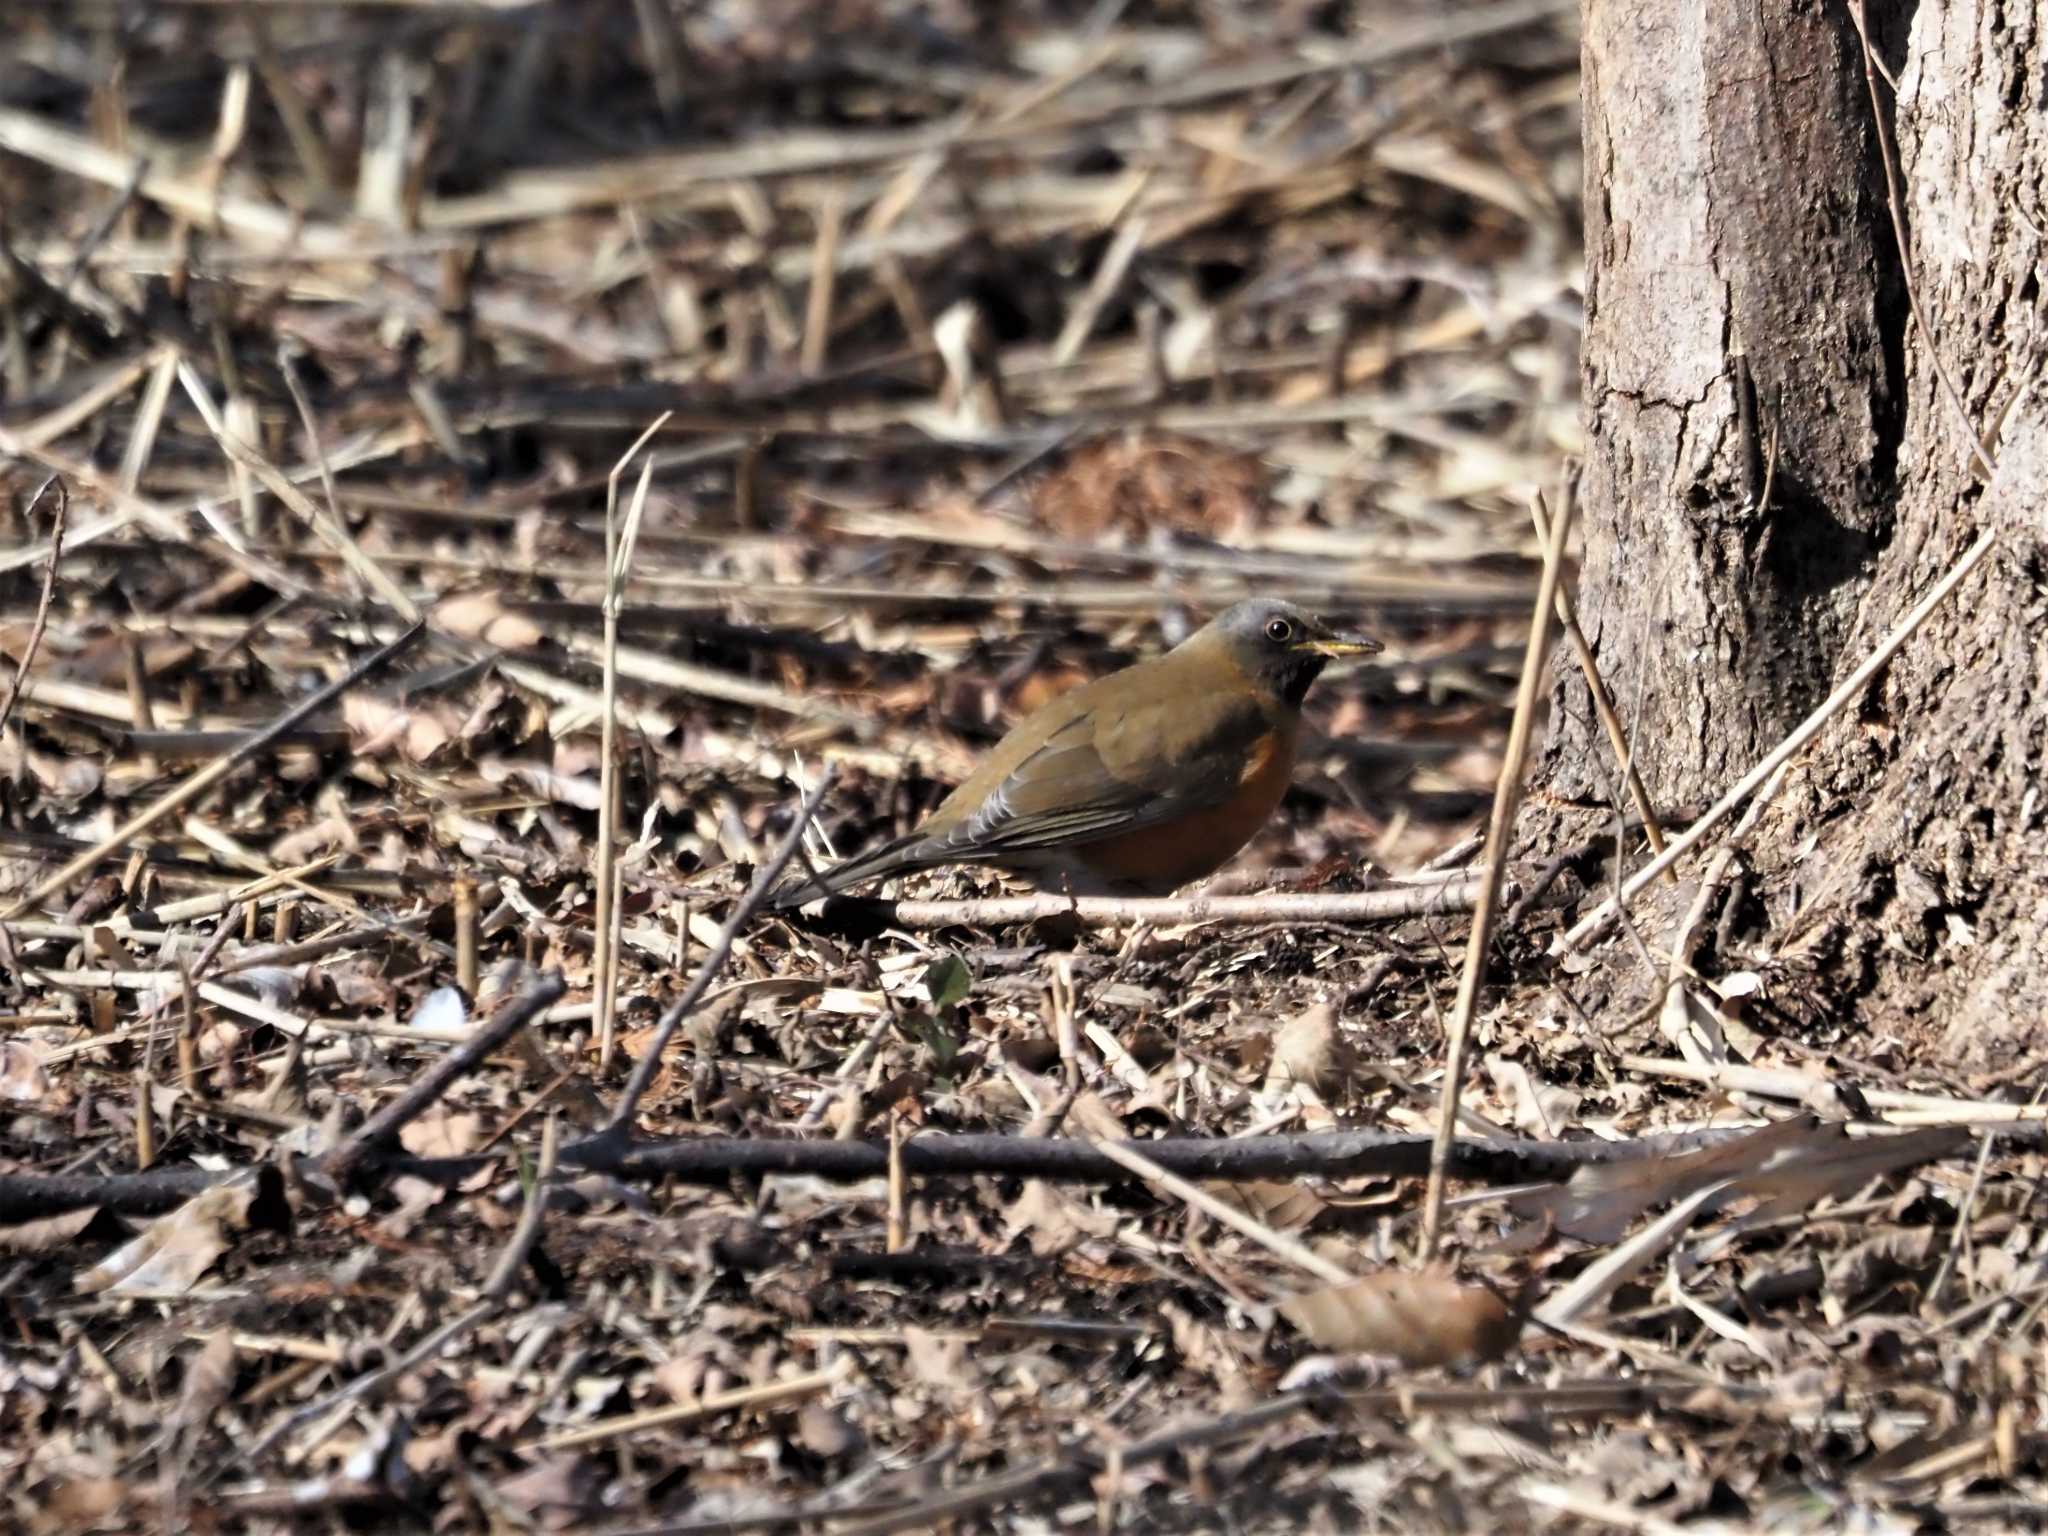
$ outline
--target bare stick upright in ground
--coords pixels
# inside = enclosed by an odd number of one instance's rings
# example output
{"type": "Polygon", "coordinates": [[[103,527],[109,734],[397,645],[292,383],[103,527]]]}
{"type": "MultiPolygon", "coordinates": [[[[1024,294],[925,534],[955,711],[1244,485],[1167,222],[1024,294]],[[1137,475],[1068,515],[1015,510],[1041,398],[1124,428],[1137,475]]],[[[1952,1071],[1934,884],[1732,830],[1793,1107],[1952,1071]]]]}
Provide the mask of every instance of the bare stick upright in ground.
{"type": "MultiPolygon", "coordinates": [[[[1635,756],[1600,672],[1590,644],[1580,624],[1569,591],[1560,583],[1556,598],[1556,612],[1570,640],[1593,704],[1623,772],[1626,787],[1643,825],[1644,834],[1655,854],[1663,851],[1667,840],[1634,761],[1635,756]]],[[[1531,500],[1531,516],[1538,539],[1547,546],[1551,537],[1548,516],[1540,493],[1531,500]]],[[[1570,507],[1566,505],[1562,515],[1570,517],[1570,507]]]]}
{"type": "Polygon", "coordinates": [[[4,703],[0,703],[0,728],[4,728],[18,701],[29,673],[33,667],[45,632],[63,548],[69,505],[68,489],[61,478],[53,475],[36,491],[24,513],[24,521],[33,515],[35,507],[53,486],[56,491],[48,564],[31,630],[4,703]]]}
{"type": "Polygon", "coordinates": [[[635,548],[654,464],[651,454],[645,462],[623,534],[617,516],[619,480],[625,468],[673,414],[665,412],[650,425],[616,463],[608,480],[605,524],[606,562],[603,607],[603,708],[601,726],[599,836],[595,873],[594,984],[600,1073],[608,1069],[614,1045],[617,970],[615,874],[618,812],[617,733],[618,626],[623,591],[635,548]]]}
{"type": "Polygon", "coordinates": [[[1564,549],[1571,521],[1572,504],[1565,504],[1552,524],[1518,691],[1516,709],[1496,787],[1487,840],[1486,870],[1472,924],[1465,965],[1449,1029],[1443,1085],[1424,1208],[1420,1256],[1425,1262],[1434,1256],[1439,1236],[1470,1027],[1484,973],[1510,837],[1521,794],[1521,782],[1548,645],[1551,616],[1561,574],[1564,549]]]}

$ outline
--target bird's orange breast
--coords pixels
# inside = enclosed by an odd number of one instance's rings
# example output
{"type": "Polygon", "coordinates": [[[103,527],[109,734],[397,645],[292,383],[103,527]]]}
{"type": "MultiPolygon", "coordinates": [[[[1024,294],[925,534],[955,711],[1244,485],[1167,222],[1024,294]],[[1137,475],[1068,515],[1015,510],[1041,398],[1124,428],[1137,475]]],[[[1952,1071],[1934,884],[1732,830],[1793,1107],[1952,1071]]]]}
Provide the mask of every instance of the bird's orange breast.
{"type": "Polygon", "coordinates": [[[1233,789],[1218,803],[1151,827],[1095,841],[1074,849],[1074,856],[1102,881],[1165,893],[1210,874],[1237,853],[1269,820],[1291,781],[1296,755],[1296,730],[1291,726],[1278,726],[1252,741],[1233,789]]]}

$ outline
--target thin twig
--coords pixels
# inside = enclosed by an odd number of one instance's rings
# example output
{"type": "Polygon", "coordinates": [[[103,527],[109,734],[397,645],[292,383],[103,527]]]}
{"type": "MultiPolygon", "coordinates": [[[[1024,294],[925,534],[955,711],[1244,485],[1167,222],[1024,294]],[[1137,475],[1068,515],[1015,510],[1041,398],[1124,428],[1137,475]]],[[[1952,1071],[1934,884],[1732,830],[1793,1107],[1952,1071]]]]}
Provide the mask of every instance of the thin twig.
{"type": "MultiPolygon", "coordinates": [[[[625,1087],[612,1117],[595,1141],[627,1135],[639,1103],[657,1074],[664,1052],[675,1031],[692,1012],[724,964],[739,933],[765,901],[800,846],[805,829],[818,810],[835,777],[835,769],[828,764],[801,805],[783,841],[769,861],[757,869],[754,880],[725,923],[690,986],[662,1016],[625,1087]]],[[[570,1148],[572,1160],[577,1147],[570,1148]]]]}
{"type": "MultiPolygon", "coordinates": [[[[1595,710],[1607,734],[1618,764],[1622,765],[1626,787],[1642,821],[1643,831],[1655,853],[1661,853],[1665,845],[1664,833],[1635,764],[1633,751],[1603,680],[1589,642],[1579,621],[1568,585],[1559,582],[1555,609],[1571,643],[1595,710]]],[[[1530,502],[1531,517],[1538,540],[1547,547],[1550,541],[1549,520],[1540,491],[1530,502]]]]}
{"type": "Polygon", "coordinates": [[[485,1299],[502,1302],[523,1269],[540,1232],[550,1197],[559,1152],[560,1130],[559,1116],[551,1112],[544,1121],[539,1158],[519,1221],[483,1287],[485,1299]]]}
{"type": "Polygon", "coordinates": [[[1069,897],[1058,893],[957,901],[900,900],[876,903],[892,925],[920,929],[957,925],[980,926],[1070,917],[1087,926],[1148,925],[1170,927],[1201,923],[1326,922],[1371,922],[1472,910],[1484,878],[1461,873],[1444,881],[1356,893],[1278,893],[1238,896],[1195,895],[1164,898],[1069,897]]]}
{"type": "Polygon", "coordinates": [[[557,1450],[598,1442],[648,1428],[677,1426],[738,1409],[775,1406],[825,1392],[843,1380],[851,1362],[843,1356],[834,1366],[802,1376],[705,1396],[701,1399],[609,1418],[534,1441],[522,1448],[531,1451],[557,1450]]]}
{"type": "Polygon", "coordinates": [[[1248,1237],[1276,1255],[1333,1286],[1353,1283],[1357,1277],[1302,1244],[1160,1165],[1131,1146],[1082,1138],[1086,1145],[1219,1222],[1248,1237]]]}
{"type": "Polygon", "coordinates": [[[397,638],[366,657],[342,677],[311,694],[259,732],[252,733],[219,758],[124,823],[111,834],[79,854],[0,914],[2,922],[24,914],[153,826],[204,795],[236,769],[403,653],[424,633],[424,626],[416,622],[397,638]]]}
{"type": "MultiPolygon", "coordinates": [[[[1812,741],[1843,707],[1858,696],[1875,675],[1982,560],[1996,542],[1996,526],[1988,527],[1921,601],[1901,619],[1873,651],[1807,718],[1708,809],[1686,832],[1673,839],[1663,852],[1630,877],[1620,889],[1620,899],[1629,900],[1696,846],[1779,768],[1812,741]]],[[[1616,916],[1617,900],[1610,897],[1559,939],[1555,947],[1559,953],[1572,951],[1603,932],[1616,916]]]]}
{"type": "Polygon", "coordinates": [[[60,476],[52,475],[37,490],[24,510],[24,520],[30,519],[45,493],[55,486],[56,496],[48,562],[29,636],[23,653],[17,664],[5,702],[0,704],[0,732],[4,729],[18,701],[27,678],[34,665],[46,628],[61,558],[69,501],[68,488],[60,476]]]}
{"type": "Polygon", "coordinates": [[[451,1086],[518,1031],[562,997],[566,985],[559,969],[537,976],[520,994],[509,1000],[462,1044],[450,1051],[397,1098],[374,1115],[322,1160],[323,1171],[337,1183],[344,1183],[366,1156],[392,1143],[402,1128],[440,1098],[451,1086]]]}
{"type": "Polygon", "coordinates": [[[1466,1052],[1496,915],[1502,903],[1502,877],[1521,793],[1523,769],[1531,736],[1549,641],[1551,612],[1559,586],[1573,507],[1567,502],[1554,521],[1544,552],[1545,563],[1530,627],[1515,711],[1497,782],[1487,839],[1486,870],[1480,886],[1460,986],[1450,1022],[1441,1099],[1423,1215],[1419,1257],[1426,1263],[1434,1256],[1439,1239],[1466,1052]]]}

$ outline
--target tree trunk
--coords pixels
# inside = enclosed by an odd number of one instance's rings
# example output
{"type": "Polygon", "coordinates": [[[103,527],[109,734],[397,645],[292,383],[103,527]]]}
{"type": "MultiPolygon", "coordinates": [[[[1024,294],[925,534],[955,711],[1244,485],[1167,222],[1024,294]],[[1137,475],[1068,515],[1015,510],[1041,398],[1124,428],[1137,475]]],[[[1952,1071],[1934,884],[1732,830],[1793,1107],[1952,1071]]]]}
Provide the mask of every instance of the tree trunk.
{"type": "MultiPolygon", "coordinates": [[[[1844,1],[1586,0],[1584,19],[1587,244],[1583,616],[1654,799],[1662,805],[1713,798],[1805,717],[1988,525],[1999,531],[1992,555],[1805,755],[1772,805],[1752,850],[1764,898],[1731,965],[1769,962],[1816,978],[1804,995],[1859,1009],[1869,1027],[2004,1055],[2042,1029],[2048,993],[2048,635],[2043,590],[2048,530],[2048,392],[2034,387],[2048,349],[2042,292],[2048,233],[2048,55],[2038,0],[1872,1],[1868,26],[1883,70],[1873,108],[1857,31],[1844,1]],[[1902,263],[1888,201],[1878,113],[1896,143],[1910,266],[1902,263]],[[1974,429],[2000,465],[1988,484],[1970,440],[1974,429]],[[1913,320],[1908,281],[1926,316],[1925,332],[1913,320]]],[[[1604,806],[1616,768],[1573,665],[1558,670],[1545,779],[1556,795],[1604,806]]]]}

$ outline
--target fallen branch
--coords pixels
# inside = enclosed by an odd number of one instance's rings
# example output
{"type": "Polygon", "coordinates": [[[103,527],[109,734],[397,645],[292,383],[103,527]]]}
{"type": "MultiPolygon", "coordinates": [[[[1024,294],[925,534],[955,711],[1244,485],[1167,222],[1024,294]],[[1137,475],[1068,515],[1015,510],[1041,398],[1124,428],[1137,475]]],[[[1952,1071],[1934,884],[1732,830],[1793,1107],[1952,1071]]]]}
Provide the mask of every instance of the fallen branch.
{"type": "Polygon", "coordinates": [[[401,1095],[371,1117],[320,1161],[321,1170],[338,1185],[346,1183],[365,1159],[396,1144],[400,1130],[437,1101],[449,1088],[562,996],[567,987],[559,970],[546,972],[502,1006],[462,1044],[449,1051],[401,1095]]]}
{"type": "Polygon", "coordinates": [[[892,925],[916,929],[952,926],[984,926],[1070,917],[1086,924],[1173,926],[1213,922],[1370,922],[1471,911],[1483,877],[1462,875],[1451,880],[1358,893],[1274,893],[1262,895],[1202,895],[1166,898],[1069,897],[1055,893],[974,900],[905,900],[872,903],[892,925]]]}
{"type": "MultiPolygon", "coordinates": [[[[562,1149],[560,1167],[632,1180],[678,1179],[709,1184],[781,1173],[847,1181],[886,1178],[891,1154],[886,1139],[868,1142],[766,1137],[716,1137],[634,1140],[600,1135],[562,1149]]],[[[1161,1168],[1186,1178],[1231,1181],[1298,1178],[1421,1177],[1428,1172],[1433,1135],[1336,1131],[1288,1136],[1170,1137],[1124,1144],[1161,1168]]],[[[1505,1186],[1563,1179],[1582,1166],[1671,1157],[1752,1133],[1750,1129],[1716,1127],[1626,1140],[1540,1141],[1520,1138],[1460,1139],[1451,1143],[1451,1176],[1482,1185],[1505,1186]]],[[[903,1143],[899,1154],[907,1177],[1011,1176],[1112,1184],[1129,1179],[1128,1171],[1104,1152],[1070,1138],[926,1133],[903,1143]]],[[[0,1175],[0,1226],[91,1205],[122,1213],[161,1211],[237,1174],[238,1170],[167,1169],[123,1175],[0,1175]]],[[[373,1147],[356,1168],[358,1185],[368,1170],[450,1184],[507,1161],[502,1155],[422,1159],[373,1147]]],[[[2048,1145],[2048,1124],[2033,1121],[1984,1128],[2017,1146],[2048,1145]]]]}
{"type": "MultiPolygon", "coordinates": [[[[1307,1177],[1420,1176],[1427,1172],[1433,1136],[1421,1133],[1337,1132],[1283,1136],[1173,1137],[1122,1143],[1165,1171],[1190,1179],[1261,1180],[1307,1177]]],[[[563,1164],[629,1179],[674,1178],[719,1183],[731,1177],[794,1174],[849,1181],[887,1177],[890,1154],[888,1142],[729,1137],[640,1140],[615,1149],[594,1138],[563,1150],[563,1164]]],[[[904,1142],[899,1151],[906,1176],[996,1175],[1114,1183],[1132,1175],[1105,1151],[1071,1138],[927,1133],[904,1142]]],[[[1456,1176],[1486,1184],[1515,1184],[1561,1178],[1582,1165],[1665,1156],[1706,1146],[1746,1132],[1714,1129],[1622,1141],[1459,1140],[1453,1143],[1451,1166],[1456,1176]]]]}

